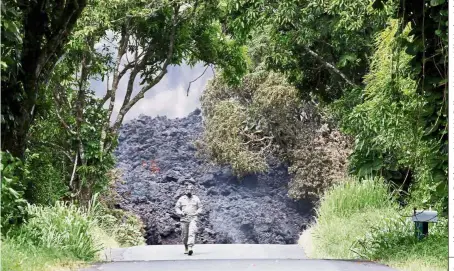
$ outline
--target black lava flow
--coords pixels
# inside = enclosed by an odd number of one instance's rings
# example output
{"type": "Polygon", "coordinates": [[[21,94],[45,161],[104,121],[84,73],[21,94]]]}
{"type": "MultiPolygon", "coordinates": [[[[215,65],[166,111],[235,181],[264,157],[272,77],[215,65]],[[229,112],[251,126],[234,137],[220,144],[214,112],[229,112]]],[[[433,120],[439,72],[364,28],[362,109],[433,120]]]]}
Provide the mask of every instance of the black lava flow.
{"type": "Polygon", "coordinates": [[[119,145],[115,153],[118,168],[123,171],[123,182],[117,183],[117,190],[121,197],[119,208],[131,211],[139,215],[145,224],[145,237],[148,245],[164,244],[181,244],[179,219],[174,212],[174,207],[185,186],[185,177],[192,177],[195,181],[195,189],[203,204],[204,213],[199,217],[197,243],[218,244],[232,243],[265,244],[293,244],[297,242],[300,233],[310,221],[312,216],[312,203],[303,201],[294,201],[287,196],[287,185],[290,178],[285,165],[275,163],[266,174],[249,175],[241,179],[236,178],[228,166],[218,166],[196,157],[194,142],[203,132],[201,109],[197,109],[185,118],[171,119],[164,117],[151,118],[143,115],[122,126],[119,137],[119,145]]]}

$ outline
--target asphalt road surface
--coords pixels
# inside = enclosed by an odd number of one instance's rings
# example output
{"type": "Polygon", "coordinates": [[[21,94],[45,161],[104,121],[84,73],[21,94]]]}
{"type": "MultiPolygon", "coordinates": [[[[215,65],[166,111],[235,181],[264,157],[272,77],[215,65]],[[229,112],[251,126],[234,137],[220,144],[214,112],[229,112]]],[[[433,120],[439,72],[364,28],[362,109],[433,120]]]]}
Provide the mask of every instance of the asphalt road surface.
{"type": "Polygon", "coordinates": [[[310,271],[396,271],[389,267],[376,263],[360,261],[326,260],[307,259],[302,248],[297,245],[263,245],[227,244],[225,245],[196,245],[194,249],[194,255],[190,256],[183,254],[183,246],[166,245],[158,246],[143,246],[105,250],[104,255],[104,263],[96,264],[80,271],[119,271],[123,270],[142,271],[161,270],[165,271],[180,270],[191,271],[195,270],[234,271],[252,270],[269,271],[273,270],[280,271],[301,270],[310,271]]]}

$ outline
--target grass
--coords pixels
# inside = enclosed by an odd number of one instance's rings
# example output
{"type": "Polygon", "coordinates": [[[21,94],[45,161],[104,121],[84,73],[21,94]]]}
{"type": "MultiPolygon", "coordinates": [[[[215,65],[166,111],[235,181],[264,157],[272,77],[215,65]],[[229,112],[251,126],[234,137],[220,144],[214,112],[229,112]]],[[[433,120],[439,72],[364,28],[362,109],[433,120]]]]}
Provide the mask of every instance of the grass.
{"type": "Polygon", "coordinates": [[[120,247],[122,245],[139,244],[144,241],[140,228],[139,219],[131,218],[124,222],[104,213],[103,209],[93,203],[87,208],[82,208],[72,204],[58,202],[52,206],[44,206],[28,205],[26,210],[28,217],[25,223],[18,227],[11,229],[6,235],[1,238],[2,243],[1,252],[1,271],[22,271],[77,270],[82,266],[101,259],[101,253],[104,248],[120,247]]]}
{"type": "Polygon", "coordinates": [[[6,239],[1,242],[1,271],[50,271],[57,270],[61,271],[66,270],[75,270],[84,265],[84,262],[75,258],[74,256],[66,254],[64,252],[54,249],[48,249],[28,244],[19,244],[13,239],[6,239]]]}
{"type": "Polygon", "coordinates": [[[404,271],[428,271],[447,270],[448,241],[447,220],[441,218],[439,224],[430,228],[429,237],[422,241],[416,241],[413,232],[413,223],[407,218],[401,216],[401,214],[411,214],[410,210],[400,209],[388,192],[388,187],[381,179],[372,179],[361,182],[354,180],[348,180],[335,186],[326,192],[320,202],[315,223],[301,236],[300,241],[309,256],[313,258],[338,259],[365,259],[380,262],[404,271]]]}

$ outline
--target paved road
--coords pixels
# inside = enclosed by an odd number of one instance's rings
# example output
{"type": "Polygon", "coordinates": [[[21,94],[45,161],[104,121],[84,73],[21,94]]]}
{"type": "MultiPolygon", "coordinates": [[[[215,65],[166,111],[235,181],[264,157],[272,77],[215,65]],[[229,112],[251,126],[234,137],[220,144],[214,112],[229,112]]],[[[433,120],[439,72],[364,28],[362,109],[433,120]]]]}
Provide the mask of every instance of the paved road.
{"type": "Polygon", "coordinates": [[[161,246],[143,246],[109,250],[105,252],[105,263],[100,263],[81,271],[119,271],[126,270],[139,271],[162,270],[167,271],[177,270],[193,271],[197,270],[234,271],[253,270],[268,271],[272,270],[287,271],[294,270],[315,271],[390,271],[395,270],[386,266],[369,262],[348,261],[334,260],[321,260],[307,259],[302,248],[297,245],[250,245],[237,244],[233,245],[197,245],[194,250],[194,255],[190,256],[184,255],[182,246],[165,245],[161,246]]]}

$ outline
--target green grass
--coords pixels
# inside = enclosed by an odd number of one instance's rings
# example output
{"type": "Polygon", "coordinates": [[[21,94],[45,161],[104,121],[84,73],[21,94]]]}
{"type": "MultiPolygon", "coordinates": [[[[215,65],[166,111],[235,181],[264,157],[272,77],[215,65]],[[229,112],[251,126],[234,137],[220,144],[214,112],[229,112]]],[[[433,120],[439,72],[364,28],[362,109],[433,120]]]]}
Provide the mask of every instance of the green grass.
{"type": "Polygon", "coordinates": [[[26,209],[28,216],[25,223],[10,230],[2,238],[1,257],[2,261],[1,271],[36,271],[59,270],[78,270],[77,267],[100,259],[100,252],[106,247],[118,247],[122,245],[139,244],[144,241],[140,229],[141,225],[139,220],[133,217],[124,222],[105,214],[103,209],[93,203],[87,208],[82,208],[72,204],[58,202],[52,206],[44,206],[28,205],[26,209]]]}
{"type": "Polygon", "coordinates": [[[302,245],[308,248],[309,256],[315,258],[364,259],[376,261],[390,265],[401,270],[411,271],[434,270],[447,270],[448,242],[447,220],[441,218],[438,224],[430,228],[429,237],[422,241],[415,241],[413,224],[409,219],[402,216],[402,214],[410,214],[411,210],[402,210],[389,195],[388,187],[381,179],[372,179],[361,182],[354,180],[349,180],[339,184],[327,191],[321,200],[317,212],[316,222],[311,226],[309,231],[301,237],[302,245]]]}
{"type": "Polygon", "coordinates": [[[29,205],[26,210],[30,217],[27,222],[19,228],[16,232],[12,233],[17,241],[21,243],[29,243],[38,247],[49,249],[54,249],[62,251],[69,255],[74,255],[77,259],[89,261],[94,259],[99,251],[102,250],[102,246],[97,242],[92,231],[96,226],[96,221],[94,218],[92,210],[78,207],[74,205],[58,202],[52,206],[41,206],[29,205]]]}
{"type": "Polygon", "coordinates": [[[84,264],[81,260],[76,259],[74,256],[66,254],[60,250],[38,247],[31,244],[18,243],[15,239],[2,240],[1,249],[1,271],[29,271],[68,270],[74,270],[84,264]]]}

